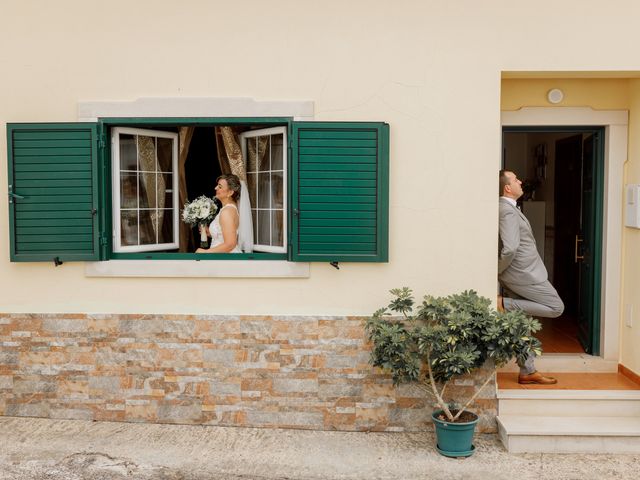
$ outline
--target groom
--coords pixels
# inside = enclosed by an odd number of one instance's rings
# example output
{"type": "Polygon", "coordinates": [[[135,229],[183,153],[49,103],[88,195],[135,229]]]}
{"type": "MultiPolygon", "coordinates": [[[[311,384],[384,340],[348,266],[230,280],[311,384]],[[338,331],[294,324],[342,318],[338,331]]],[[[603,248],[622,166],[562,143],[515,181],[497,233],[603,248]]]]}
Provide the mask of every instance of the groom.
{"type": "MultiPolygon", "coordinates": [[[[499,233],[500,245],[498,269],[498,277],[505,296],[498,296],[498,311],[521,310],[531,316],[555,318],[563,313],[564,305],[557,292],[548,280],[548,274],[543,262],[538,253],[530,223],[517,207],[517,200],[523,194],[522,183],[512,171],[501,170],[499,176],[500,187],[499,212],[499,233]]],[[[530,356],[520,367],[518,382],[522,384],[554,384],[558,381],[552,377],[544,376],[535,370],[534,355],[530,356]]]]}

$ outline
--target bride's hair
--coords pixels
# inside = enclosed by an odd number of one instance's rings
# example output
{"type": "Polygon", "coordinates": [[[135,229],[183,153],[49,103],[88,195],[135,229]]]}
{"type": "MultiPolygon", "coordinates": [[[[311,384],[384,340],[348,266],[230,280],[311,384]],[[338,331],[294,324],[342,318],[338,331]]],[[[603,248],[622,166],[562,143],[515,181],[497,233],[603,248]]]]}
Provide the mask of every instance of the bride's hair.
{"type": "Polygon", "coordinates": [[[241,186],[239,177],[233,174],[223,174],[216,179],[216,183],[221,180],[226,180],[228,188],[234,192],[231,198],[237,203],[240,198],[241,186]]]}

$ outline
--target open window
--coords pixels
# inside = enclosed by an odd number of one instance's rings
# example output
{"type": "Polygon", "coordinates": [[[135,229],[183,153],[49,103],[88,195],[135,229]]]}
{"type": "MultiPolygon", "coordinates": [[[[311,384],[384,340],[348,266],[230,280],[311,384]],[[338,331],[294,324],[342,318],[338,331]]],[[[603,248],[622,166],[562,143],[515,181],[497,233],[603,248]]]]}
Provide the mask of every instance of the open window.
{"type": "Polygon", "coordinates": [[[287,172],[286,139],[286,126],[248,131],[240,134],[242,157],[245,161],[247,181],[250,201],[254,236],[253,241],[253,251],[280,253],[286,253],[287,237],[287,224],[286,219],[287,205],[286,176],[287,172]]]}
{"type": "Polygon", "coordinates": [[[69,261],[122,259],[167,260],[270,260],[348,262],[386,262],[388,258],[388,230],[389,126],[379,122],[300,122],[285,118],[106,118],[94,123],[7,124],[11,261],[69,261]],[[245,183],[250,209],[243,214],[253,228],[253,253],[232,254],[195,254],[194,229],[180,221],[180,209],[185,202],[201,195],[213,196],[216,177],[224,173],[235,173],[245,183]]]}
{"type": "Polygon", "coordinates": [[[178,213],[178,171],[178,137],[177,133],[131,128],[116,127],[112,131],[112,198],[113,252],[139,252],[175,249],[179,248],[178,213]]]}

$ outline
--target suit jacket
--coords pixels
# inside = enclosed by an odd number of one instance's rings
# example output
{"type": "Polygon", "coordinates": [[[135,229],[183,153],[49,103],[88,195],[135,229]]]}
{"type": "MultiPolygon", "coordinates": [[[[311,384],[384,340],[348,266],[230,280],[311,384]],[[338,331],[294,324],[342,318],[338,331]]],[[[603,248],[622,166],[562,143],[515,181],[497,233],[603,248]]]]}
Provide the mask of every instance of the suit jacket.
{"type": "Polygon", "coordinates": [[[531,226],[523,213],[504,198],[499,198],[499,226],[500,246],[498,268],[499,279],[503,284],[526,285],[544,282],[549,278],[543,262],[538,253],[531,226]]]}

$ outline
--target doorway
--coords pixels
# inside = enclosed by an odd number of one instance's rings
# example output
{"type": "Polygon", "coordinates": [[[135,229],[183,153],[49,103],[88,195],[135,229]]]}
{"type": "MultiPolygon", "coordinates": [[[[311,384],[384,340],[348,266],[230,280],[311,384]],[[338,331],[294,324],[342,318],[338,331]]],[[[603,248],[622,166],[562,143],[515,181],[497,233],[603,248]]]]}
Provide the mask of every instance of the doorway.
{"type": "Polygon", "coordinates": [[[604,170],[604,127],[529,127],[503,127],[503,168],[514,171],[523,182],[523,194],[518,203],[531,225],[539,253],[547,269],[550,282],[554,285],[565,304],[565,312],[558,319],[540,319],[543,327],[539,335],[545,353],[586,353],[599,356],[601,332],[601,290],[604,170]]]}

